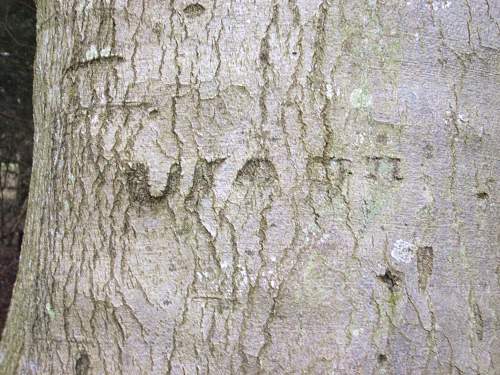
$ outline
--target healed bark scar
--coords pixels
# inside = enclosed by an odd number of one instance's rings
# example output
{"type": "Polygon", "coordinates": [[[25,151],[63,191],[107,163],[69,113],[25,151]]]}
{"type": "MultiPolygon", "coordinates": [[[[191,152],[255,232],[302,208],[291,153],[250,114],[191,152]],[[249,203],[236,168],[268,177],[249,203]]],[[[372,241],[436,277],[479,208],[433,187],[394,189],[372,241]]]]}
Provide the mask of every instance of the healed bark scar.
{"type": "Polygon", "coordinates": [[[198,3],[194,3],[186,6],[183,11],[185,15],[189,18],[192,18],[197,17],[203,14],[206,10],[204,6],[198,3]]]}

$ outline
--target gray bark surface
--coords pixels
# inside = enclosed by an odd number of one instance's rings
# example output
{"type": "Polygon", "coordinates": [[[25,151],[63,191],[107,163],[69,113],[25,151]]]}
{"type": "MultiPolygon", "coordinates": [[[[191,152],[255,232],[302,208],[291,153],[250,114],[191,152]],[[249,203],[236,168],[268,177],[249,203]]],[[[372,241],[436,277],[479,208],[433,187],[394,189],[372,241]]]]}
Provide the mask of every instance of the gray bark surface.
{"type": "Polygon", "coordinates": [[[136,0],[39,0],[34,95],[36,135],[28,218],[18,279],[0,353],[0,374],[498,374],[500,370],[500,242],[498,209],[500,137],[500,2],[488,0],[409,1],[345,0],[234,1],[136,0]]]}

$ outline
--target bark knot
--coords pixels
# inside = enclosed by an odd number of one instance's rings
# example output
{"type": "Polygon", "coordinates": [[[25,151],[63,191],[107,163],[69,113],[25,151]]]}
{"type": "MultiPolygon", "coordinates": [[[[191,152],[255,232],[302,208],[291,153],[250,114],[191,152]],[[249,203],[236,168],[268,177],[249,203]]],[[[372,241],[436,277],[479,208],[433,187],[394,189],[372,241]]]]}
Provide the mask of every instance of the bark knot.
{"type": "Polygon", "coordinates": [[[205,12],[205,7],[202,5],[198,3],[194,3],[186,6],[183,11],[188,18],[192,18],[197,17],[201,15],[205,12]]]}
{"type": "Polygon", "coordinates": [[[86,375],[89,373],[90,361],[89,357],[87,353],[83,352],[84,353],[80,353],[80,355],[76,362],[75,369],[75,371],[76,375],[86,375]]]}

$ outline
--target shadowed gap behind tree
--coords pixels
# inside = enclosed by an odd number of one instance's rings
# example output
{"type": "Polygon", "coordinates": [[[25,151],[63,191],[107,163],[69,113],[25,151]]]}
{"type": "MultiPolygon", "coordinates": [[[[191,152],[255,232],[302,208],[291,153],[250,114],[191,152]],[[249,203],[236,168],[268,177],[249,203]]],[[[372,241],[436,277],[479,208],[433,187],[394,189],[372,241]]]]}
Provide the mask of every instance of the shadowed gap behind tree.
{"type": "Polygon", "coordinates": [[[32,161],[33,135],[32,102],[33,65],[35,47],[35,31],[36,15],[35,4],[30,0],[1,0],[0,5],[0,332],[2,331],[6,317],[17,270],[17,266],[22,238],[32,161]]]}

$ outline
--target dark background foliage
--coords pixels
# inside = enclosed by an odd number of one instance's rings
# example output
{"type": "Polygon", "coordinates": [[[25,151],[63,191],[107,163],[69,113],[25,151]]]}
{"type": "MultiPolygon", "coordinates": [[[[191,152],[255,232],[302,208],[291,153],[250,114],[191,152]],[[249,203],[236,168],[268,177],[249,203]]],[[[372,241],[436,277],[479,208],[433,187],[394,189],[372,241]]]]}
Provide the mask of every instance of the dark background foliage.
{"type": "Polygon", "coordinates": [[[32,87],[33,63],[35,48],[35,22],[36,16],[35,5],[32,0],[0,0],[0,334],[3,328],[15,278],[23,230],[31,169],[33,136],[32,103],[32,87]]]}

